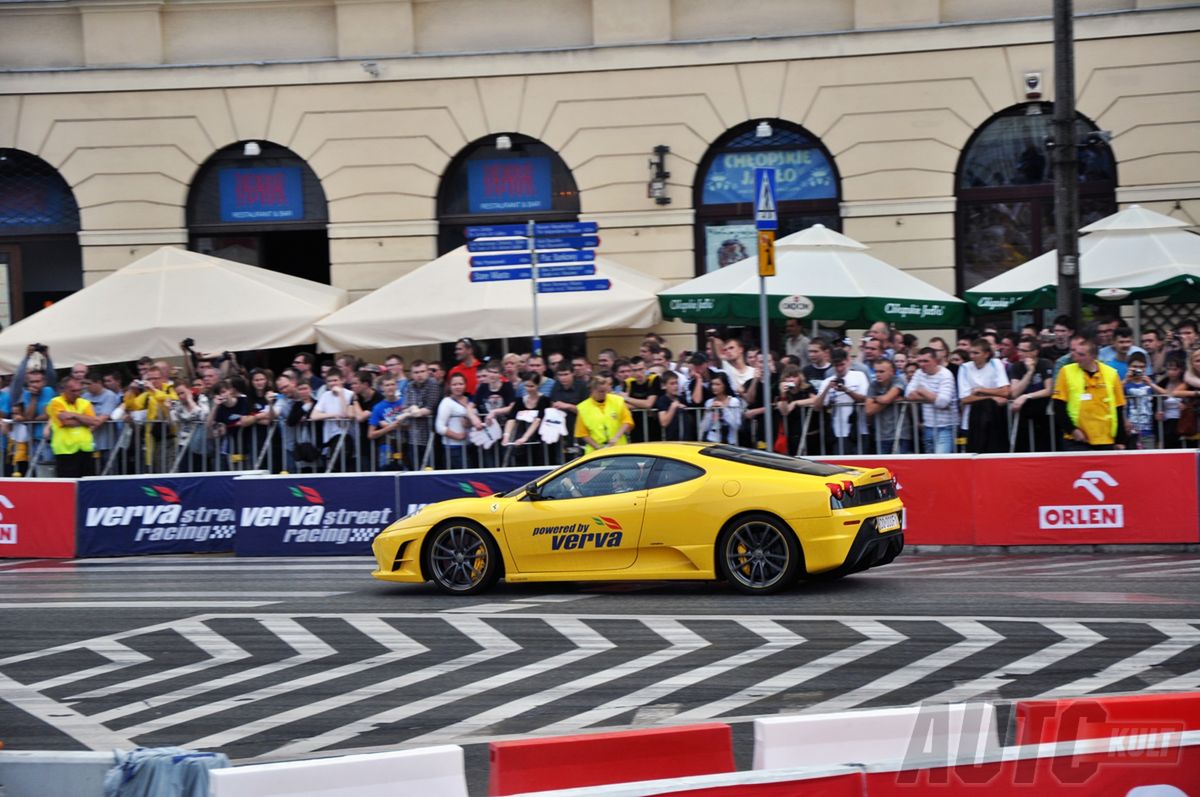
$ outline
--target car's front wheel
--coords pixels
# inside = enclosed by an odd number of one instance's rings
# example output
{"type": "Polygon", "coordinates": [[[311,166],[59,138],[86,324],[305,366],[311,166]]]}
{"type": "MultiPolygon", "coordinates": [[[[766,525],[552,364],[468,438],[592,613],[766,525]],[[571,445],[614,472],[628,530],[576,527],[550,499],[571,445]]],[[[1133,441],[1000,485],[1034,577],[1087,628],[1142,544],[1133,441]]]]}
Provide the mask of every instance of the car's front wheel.
{"type": "Polygon", "coordinates": [[[498,547],[490,534],[477,524],[469,521],[451,521],[439,527],[432,532],[425,556],[425,574],[444,592],[460,595],[476,594],[490,588],[498,579],[501,565],[498,547]]]}
{"type": "Polygon", "coordinates": [[[770,594],[776,592],[795,581],[800,568],[801,553],[795,533],[780,519],[767,514],[757,513],[738,518],[727,526],[719,538],[717,555],[720,574],[736,589],[747,594],[770,594]]]}

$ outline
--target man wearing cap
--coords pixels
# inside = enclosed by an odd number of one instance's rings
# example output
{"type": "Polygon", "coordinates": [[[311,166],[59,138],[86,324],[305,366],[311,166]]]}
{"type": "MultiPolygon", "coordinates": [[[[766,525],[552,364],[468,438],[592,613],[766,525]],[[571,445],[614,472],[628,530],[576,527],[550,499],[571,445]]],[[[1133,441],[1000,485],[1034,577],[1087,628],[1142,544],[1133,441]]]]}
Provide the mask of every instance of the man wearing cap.
{"type": "MultiPolygon", "coordinates": [[[[865,412],[861,408],[865,403],[870,387],[868,378],[862,372],[852,369],[848,353],[841,348],[833,350],[831,357],[834,373],[820,386],[819,405],[826,407],[832,406],[832,428],[836,442],[832,453],[850,454],[859,452],[857,444],[864,439],[867,432],[865,412]]],[[[869,450],[864,442],[862,450],[869,450]]]]}
{"type": "Polygon", "coordinates": [[[464,337],[455,342],[455,355],[458,362],[446,375],[446,382],[456,374],[461,374],[466,382],[466,395],[474,395],[478,386],[478,372],[480,364],[478,357],[478,350],[477,345],[472,339],[464,337]]]}

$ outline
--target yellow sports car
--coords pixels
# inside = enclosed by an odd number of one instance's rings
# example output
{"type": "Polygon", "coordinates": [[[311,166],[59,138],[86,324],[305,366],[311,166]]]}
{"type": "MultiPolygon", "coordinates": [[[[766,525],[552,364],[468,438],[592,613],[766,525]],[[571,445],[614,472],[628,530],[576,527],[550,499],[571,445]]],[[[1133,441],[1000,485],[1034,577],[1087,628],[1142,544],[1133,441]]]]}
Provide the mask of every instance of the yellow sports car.
{"type": "Polygon", "coordinates": [[[891,562],[903,549],[903,508],[889,470],[844,467],[727,445],[696,443],[647,443],[599,450],[576,460],[524,486],[504,494],[450,500],[430,505],[395,522],[374,539],[375,577],[387,581],[422,583],[431,580],[445,592],[462,595],[484,591],[503,576],[508,582],[689,579],[724,579],[743,593],[772,594],[804,576],[848,574],[891,562]]]}

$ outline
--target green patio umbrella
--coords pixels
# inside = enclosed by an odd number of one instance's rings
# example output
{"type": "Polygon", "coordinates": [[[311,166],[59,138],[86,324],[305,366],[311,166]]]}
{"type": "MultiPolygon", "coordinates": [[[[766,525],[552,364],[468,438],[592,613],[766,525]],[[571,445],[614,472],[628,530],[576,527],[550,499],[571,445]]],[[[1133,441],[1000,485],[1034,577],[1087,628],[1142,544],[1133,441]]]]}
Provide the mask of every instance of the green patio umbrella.
{"type": "MultiPolygon", "coordinates": [[[[769,317],[774,320],[792,318],[865,326],[876,321],[886,321],[900,328],[953,328],[964,322],[966,303],[866,253],[867,246],[819,224],[776,241],[776,276],[766,278],[769,317]]],[[[759,321],[759,281],[756,257],[751,257],[658,293],[663,317],[698,323],[751,324],[759,321]]]]}

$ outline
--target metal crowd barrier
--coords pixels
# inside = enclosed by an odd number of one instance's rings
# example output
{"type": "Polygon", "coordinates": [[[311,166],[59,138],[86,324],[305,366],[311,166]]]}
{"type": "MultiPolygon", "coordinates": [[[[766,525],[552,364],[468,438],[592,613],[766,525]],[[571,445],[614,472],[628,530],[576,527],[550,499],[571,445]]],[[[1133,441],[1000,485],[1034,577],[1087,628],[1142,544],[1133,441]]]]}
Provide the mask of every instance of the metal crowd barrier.
{"type": "MultiPolygon", "coordinates": [[[[225,431],[203,421],[136,420],[109,421],[96,429],[92,471],[97,475],[127,475],[252,470],[306,474],[559,465],[579,456],[584,449],[569,435],[550,445],[535,437],[525,444],[480,446],[450,441],[423,429],[400,429],[370,440],[366,423],[343,421],[304,421],[293,427],[279,421],[225,431]]],[[[922,403],[899,401],[860,424],[863,404],[797,408],[775,419],[776,440],[763,440],[762,410],[717,411],[694,407],[679,408],[669,425],[661,424],[657,410],[632,410],[635,426],[630,441],[677,440],[731,443],[774,450],[797,457],[863,454],[929,453],[922,439],[922,403]],[[834,422],[836,412],[854,416],[834,422]]],[[[46,422],[12,421],[0,425],[0,446],[6,475],[47,477],[55,475],[46,422]]],[[[1035,416],[1011,412],[1011,403],[1006,406],[1004,436],[1009,452],[1051,452],[1063,449],[1052,411],[1035,416]]],[[[1197,447],[1196,435],[1180,439],[1175,427],[1180,401],[1166,395],[1141,398],[1140,413],[1151,418],[1151,436],[1141,439],[1140,448],[1197,447]]],[[[955,424],[954,451],[966,451],[966,433],[955,424]]]]}

